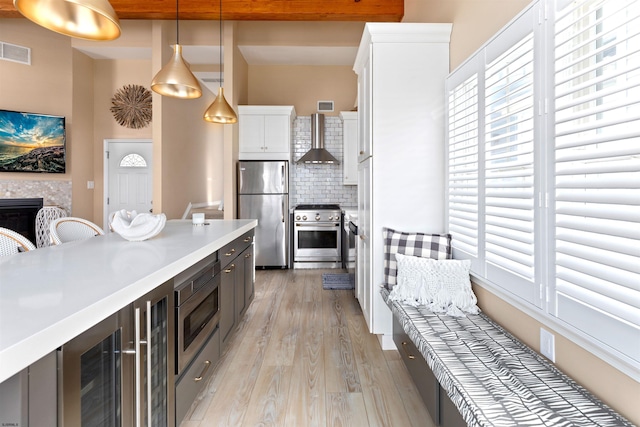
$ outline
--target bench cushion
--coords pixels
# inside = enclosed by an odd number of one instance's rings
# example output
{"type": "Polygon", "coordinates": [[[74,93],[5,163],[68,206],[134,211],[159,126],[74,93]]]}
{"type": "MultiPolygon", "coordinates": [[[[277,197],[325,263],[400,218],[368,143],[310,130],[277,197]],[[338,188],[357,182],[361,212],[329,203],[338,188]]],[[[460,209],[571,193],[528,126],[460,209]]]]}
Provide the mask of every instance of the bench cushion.
{"type": "Polygon", "coordinates": [[[388,300],[388,289],[382,289],[382,295],[406,333],[417,347],[443,388],[456,406],[469,426],[631,426],[633,425],[571,379],[540,355],[517,339],[482,313],[459,318],[430,312],[423,307],[414,307],[400,302],[388,300]]]}

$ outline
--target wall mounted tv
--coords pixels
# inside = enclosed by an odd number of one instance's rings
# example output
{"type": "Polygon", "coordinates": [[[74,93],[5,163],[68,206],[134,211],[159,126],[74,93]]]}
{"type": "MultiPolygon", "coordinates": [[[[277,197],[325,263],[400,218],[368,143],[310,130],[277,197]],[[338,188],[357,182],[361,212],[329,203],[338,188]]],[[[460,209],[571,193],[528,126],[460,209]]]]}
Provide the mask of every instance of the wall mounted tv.
{"type": "Polygon", "coordinates": [[[64,173],[66,168],[65,155],[66,136],[65,129],[65,117],[12,111],[0,109],[0,172],[30,172],[53,173],[64,173]]]}

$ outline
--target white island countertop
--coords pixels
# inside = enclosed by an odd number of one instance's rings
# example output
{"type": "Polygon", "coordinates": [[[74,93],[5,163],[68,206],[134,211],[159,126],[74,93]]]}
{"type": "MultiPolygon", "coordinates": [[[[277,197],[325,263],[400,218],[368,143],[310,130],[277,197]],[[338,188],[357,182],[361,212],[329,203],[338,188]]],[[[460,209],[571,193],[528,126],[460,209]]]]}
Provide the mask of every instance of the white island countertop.
{"type": "Polygon", "coordinates": [[[144,242],[129,242],[115,233],[79,241],[0,258],[0,383],[49,353],[217,250],[257,226],[257,220],[213,220],[202,226],[193,226],[190,221],[168,221],[160,234],[144,242]]]}

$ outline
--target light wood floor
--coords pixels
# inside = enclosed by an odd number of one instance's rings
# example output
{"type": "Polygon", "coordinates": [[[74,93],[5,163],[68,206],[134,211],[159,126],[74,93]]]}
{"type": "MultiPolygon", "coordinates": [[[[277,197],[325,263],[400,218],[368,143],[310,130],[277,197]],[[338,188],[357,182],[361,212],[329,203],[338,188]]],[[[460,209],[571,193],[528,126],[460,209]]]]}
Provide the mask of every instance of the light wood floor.
{"type": "Polygon", "coordinates": [[[235,426],[409,426],[432,427],[431,419],[397,351],[383,351],[374,335],[369,334],[359,305],[352,291],[322,290],[322,272],[338,272],[338,270],[257,270],[255,298],[241,322],[232,341],[225,351],[208,386],[195,403],[181,427],[235,426]]]}

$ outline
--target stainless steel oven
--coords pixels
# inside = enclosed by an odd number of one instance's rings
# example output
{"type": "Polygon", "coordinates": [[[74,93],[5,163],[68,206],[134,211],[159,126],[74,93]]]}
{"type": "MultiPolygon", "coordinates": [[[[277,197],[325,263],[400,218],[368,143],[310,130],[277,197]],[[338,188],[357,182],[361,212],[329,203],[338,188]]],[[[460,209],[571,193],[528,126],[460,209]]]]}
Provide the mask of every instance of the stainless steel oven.
{"type": "Polygon", "coordinates": [[[180,276],[175,278],[176,326],[176,375],[182,373],[206,342],[218,325],[220,316],[219,306],[220,264],[219,260],[205,259],[184,272],[180,276]]]}
{"type": "Polygon", "coordinates": [[[294,210],[294,256],[294,268],[341,268],[341,212],[338,205],[299,205],[294,210]]]}

